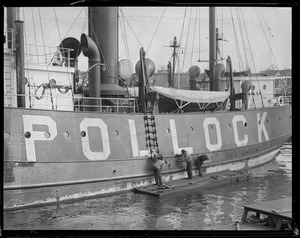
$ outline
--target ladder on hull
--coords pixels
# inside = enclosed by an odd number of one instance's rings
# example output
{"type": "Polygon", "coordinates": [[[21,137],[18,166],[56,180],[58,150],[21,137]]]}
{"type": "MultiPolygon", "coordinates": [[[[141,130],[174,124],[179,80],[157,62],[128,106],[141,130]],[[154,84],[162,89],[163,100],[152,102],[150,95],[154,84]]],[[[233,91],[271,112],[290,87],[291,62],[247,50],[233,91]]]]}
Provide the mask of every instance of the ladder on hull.
{"type": "Polygon", "coordinates": [[[146,136],[146,147],[151,150],[150,151],[151,159],[152,157],[153,159],[155,151],[158,155],[159,154],[159,150],[158,146],[157,135],[156,125],[155,118],[153,114],[153,113],[152,109],[151,111],[146,111],[144,114],[144,121],[146,136]]]}

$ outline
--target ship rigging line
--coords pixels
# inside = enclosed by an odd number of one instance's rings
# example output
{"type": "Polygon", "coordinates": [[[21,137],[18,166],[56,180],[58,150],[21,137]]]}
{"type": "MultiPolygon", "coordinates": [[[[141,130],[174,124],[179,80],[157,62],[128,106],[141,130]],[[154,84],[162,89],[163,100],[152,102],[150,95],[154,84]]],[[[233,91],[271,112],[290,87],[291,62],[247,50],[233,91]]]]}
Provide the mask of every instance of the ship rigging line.
{"type": "Polygon", "coordinates": [[[200,48],[201,50],[200,45],[201,45],[200,42],[201,36],[200,32],[201,24],[201,20],[200,22],[201,16],[200,17],[201,14],[201,8],[199,8],[199,20],[198,18],[199,26],[199,63],[201,58],[200,57],[200,51],[201,53],[200,48]]]}
{"type": "MultiPolygon", "coordinates": [[[[122,14],[122,15],[130,28],[134,35],[140,45],[140,47],[144,47],[143,46],[139,40],[136,34],[129,23],[122,10],[121,8],[120,11],[122,14]]],[[[148,57],[149,57],[147,53],[148,52],[145,52],[148,57]]]]}
{"type": "MultiPolygon", "coordinates": [[[[189,21],[187,33],[186,36],[187,34],[185,45],[185,49],[187,49],[188,38],[191,21],[192,9],[191,7],[191,9],[189,19],[189,21]]],[[[185,52],[183,58],[182,66],[181,71],[182,73],[183,71],[184,64],[185,62],[186,50],[183,52],[185,52]]],[[[179,85],[181,84],[180,79],[180,73],[179,76],[179,85]]]]}
{"type": "Polygon", "coordinates": [[[121,25],[120,23],[121,27],[122,35],[124,43],[126,57],[129,59],[130,62],[130,56],[128,44],[126,32],[124,20],[124,17],[120,18],[121,20],[121,25]]]}
{"type": "MultiPolygon", "coordinates": [[[[55,7],[53,7],[54,14],[55,16],[55,20],[56,22],[59,35],[59,39],[61,43],[62,41],[59,25],[58,22],[58,20],[56,12],[55,7]]],[[[69,65],[67,65],[68,67],[66,67],[67,75],[68,75],[69,85],[71,86],[72,85],[69,72],[68,71],[68,70],[69,65]]],[[[72,98],[74,98],[74,93],[72,88],[74,87],[70,87],[71,88],[72,98]]],[[[63,51],[67,50],[66,49],[62,44],[63,51]]],[[[50,89],[51,91],[51,86],[50,89]]]]}
{"type": "Polygon", "coordinates": [[[79,17],[81,13],[84,9],[83,7],[75,19],[72,24],[69,28],[69,29],[65,35],[65,37],[66,37],[72,28],[75,23],[79,17]]]}
{"type": "MultiPolygon", "coordinates": [[[[245,56],[245,57],[246,68],[249,68],[249,64],[248,57],[246,49],[244,42],[244,38],[242,26],[241,24],[240,15],[238,11],[238,8],[236,8],[237,18],[240,31],[241,35],[241,40],[245,56]]],[[[246,29],[245,27],[245,31],[246,33],[246,29]]]]}
{"type": "MultiPolygon", "coordinates": [[[[39,18],[40,22],[41,31],[43,43],[44,52],[45,56],[45,64],[47,69],[48,83],[50,84],[49,70],[48,69],[47,58],[45,44],[43,31],[41,19],[40,8],[38,7],[39,18]]],[[[54,110],[53,98],[52,91],[51,87],[49,87],[50,91],[50,96],[52,108],[54,110]]]]}
{"type": "MultiPolygon", "coordinates": [[[[264,104],[261,91],[260,86],[256,72],[257,72],[256,69],[254,60],[251,47],[247,31],[245,30],[246,34],[246,36],[248,43],[250,51],[250,55],[253,63],[255,76],[257,81],[259,90],[259,95],[260,93],[263,108],[264,108],[264,104]]],[[[242,11],[241,7],[240,9],[241,13],[244,26],[245,29],[246,29],[244,17],[242,11]]]]}
{"type": "MultiPolygon", "coordinates": [[[[274,55],[271,47],[266,34],[264,29],[260,18],[256,8],[254,8],[256,12],[256,14],[258,18],[263,31],[265,37],[271,52],[273,58],[276,66],[278,70],[279,70],[279,69],[276,59],[274,55]]],[[[268,28],[269,30],[269,27],[268,28]]]]}
{"type": "MultiPolygon", "coordinates": [[[[31,93],[30,82],[29,71],[27,71],[27,75],[28,83],[27,81],[29,88],[28,86],[29,92],[29,108],[32,108],[31,93]]],[[[25,28],[24,32],[24,36],[25,46],[27,41],[26,27],[25,28]]],[[[22,9],[23,13],[24,22],[26,22],[25,15],[25,10],[24,8],[22,9]]],[[[28,60],[24,60],[26,61],[23,63],[27,64],[27,68],[28,66],[28,60]]],[[[26,45],[25,47],[25,51],[27,51],[26,45]]],[[[37,43],[36,46],[37,48],[37,43]]]]}
{"type": "MultiPolygon", "coordinates": [[[[35,19],[34,18],[33,9],[31,6],[31,10],[33,22],[34,37],[35,40],[36,52],[38,52],[37,43],[36,38],[37,40],[36,34],[35,19]]],[[[39,57],[37,57],[37,60],[39,64],[39,57]]],[[[25,19],[25,15],[24,13],[24,17],[25,19]]]]}
{"type": "Polygon", "coordinates": [[[163,16],[166,9],[166,7],[165,7],[162,13],[156,28],[151,40],[146,52],[146,55],[149,50],[151,45],[154,38],[154,36],[155,36],[159,26],[163,16]]]}
{"type": "Polygon", "coordinates": [[[240,71],[244,71],[242,58],[241,55],[238,42],[237,35],[234,22],[232,11],[232,9],[230,6],[231,17],[233,28],[235,40],[236,44],[235,43],[237,52],[239,67],[240,71]]]}
{"type": "MultiPolygon", "coordinates": [[[[193,38],[192,49],[192,53],[194,50],[194,44],[195,38],[196,26],[196,22],[198,14],[198,8],[196,8],[196,15],[194,25],[194,31],[193,38]]],[[[191,53],[190,65],[191,67],[192,63],[193,53],[192,55],[191,53]]]]}

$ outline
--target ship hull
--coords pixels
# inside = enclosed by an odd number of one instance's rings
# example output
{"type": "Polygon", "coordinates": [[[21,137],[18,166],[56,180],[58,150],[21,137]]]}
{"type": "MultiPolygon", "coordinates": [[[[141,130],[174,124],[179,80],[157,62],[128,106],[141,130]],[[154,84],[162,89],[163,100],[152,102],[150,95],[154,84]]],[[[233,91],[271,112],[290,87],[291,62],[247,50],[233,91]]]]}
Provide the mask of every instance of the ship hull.
{"type": "MultiPolygon", "coordinates": [[[[131,190],[136,187],[149,185],[155,182],[152,173],[152,163],[149,157],[150,149],[147,145],[144,118],[144,114],[126,114],[37,110],[27,109],[4,108],[4,209],[16,209],[39,205],[56,203],[131,190]]],[[[163,177],[165,181],[174,180],[186,177],[185,164],[180,162],[176,156],[183,148],[191,152],[195,170],[195,158],[200,153],[206,153],[210,159],[203,164],[207,174],[227,170],[241,170],[259,166],[272,160],[276,155],[280,148],[291,136],[291,105],[245,111],[207,113],[169,114],[154,114],[157,133],[157,139],[159,151],[167,162],[163,171],[163,177]]]]}

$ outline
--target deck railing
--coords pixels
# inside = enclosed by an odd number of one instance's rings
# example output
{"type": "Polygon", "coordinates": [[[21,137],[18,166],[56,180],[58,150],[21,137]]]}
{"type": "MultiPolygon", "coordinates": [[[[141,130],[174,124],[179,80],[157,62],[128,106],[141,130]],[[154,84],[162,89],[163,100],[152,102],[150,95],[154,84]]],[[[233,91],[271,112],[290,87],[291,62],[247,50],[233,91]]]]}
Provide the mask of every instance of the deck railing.
{"type": "Polygon", "coordinates": [[[134,98],[112,98],[104,97],[106,98],[87,97],[83,97],[79,95],[74,95],[74,97],[71,95],[66,96],[61,94],[55,94],[53,91],[52,96],[48,94],[43,96],[43,98],[36,97],[35,95],[15,94],[4,93],[4,107],[17,107],[13,101],[17,103],[17,100],[12,100],[12,98],[25,97],[26,104],[26,108],[36,109],[51,110],[79,111],[96,111],[100,112],[123,113],[127,112],[132,113],[136,113],[136,104],[134,98]]]}
{"type": "MultiPolygon", "coordinates": [[[[26,103],[26,108],[36,109],[53,110],[80,111],[97,111],[101,112],[122,113],[126,112],[135,113],[136,111],[136,98],[116,98],[114,97],[110,98],[82,97],[81,95],[75,94],[72,98],[72,95],[65,95],[54,91],[50,94],[45,95],[41,98],[35,95],[28,95],[14,94],[4,93],[4,107],[16,107],[17,97],[25,97],[26,103]]],[[[264,105],[261,104],[249,107],[249,109],[266,107],[281,106],[293,103],[292,102],[292,96],[280,96],[276,97],[270,95],[270,96],[263,96],[264,105]]],[[[255,101],[259,102],[259,97],[255,101]]],[[[253,100],[250,97],[249,100],[253,100]]]]}

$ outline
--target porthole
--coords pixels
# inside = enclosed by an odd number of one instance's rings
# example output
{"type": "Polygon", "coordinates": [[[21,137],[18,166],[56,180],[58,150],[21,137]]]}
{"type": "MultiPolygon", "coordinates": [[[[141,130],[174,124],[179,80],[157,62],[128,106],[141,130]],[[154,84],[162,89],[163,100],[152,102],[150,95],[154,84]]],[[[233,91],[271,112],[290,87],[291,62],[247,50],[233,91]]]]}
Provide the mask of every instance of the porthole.
{"type": "Polygon", "coordinates": [[[213,125],[210,125],[210,129],[213,130],[213,125]]]}
{"type": "Polygon", "coordinates": [[[247,122],[245,122],[244,125],[244,127],[247,127],[247,122]]]}
{"type": "Polygon", "coordinates": [[[44,134],[45,138],[50,138],[50,133],[49,132],[45,132],[44,134]]]}
{"type": "Polygon", "coordinates": [[[65,131],[63,134],[65,138],[69,138],[69,132],[65,131]]]}
{"type": "Polygon", "coordinates": [[[116,135],[117,137],[119,133],[116,129],[114,132],[115,137],[116,135]]]}
{"type": "Polygon", "coordinates": [[[191,132],[193,132],[193,127],[190,127],[191,132]]]}
{"type": "Polygon", "coordinates": [[[259,126],[261,123],[261,121],[258,121],[259,126]]]}
{"type": "Polygon", "coordinates": [[[85,131],[81,131],[81,137],[85,137],[86,136],[86,132],[85,131]]]}
{"type": "Polygon", "coordinates": [[[281,117],[279,117],[279,121],[281,121],[281,117]]]}
{"type": "Polygon", "coordinates": [[[10,133],[6,132],[4,132],[4,138],[7,139],[10,137],[10,133]]]}
{"type": "Polygon", "coordinates": [[[168,128],[167,127],[166,131],[169,135],[170,132],[170,129],[168,128]]]}
{"type": "Polygon", "coordinates": [[[228,127],[231,128],[232,127],[231,124],[228,124],[228,127]]]}
{"type": "Polygon", "coordinates": [[[267,118],[266,121],[267,124],[269,122],[267,118]]]}
{"type": "Polygon", "coordinates": [[[31,133],[29,132],[25,132],[24,136],[26,137],[24,138],[30,138],[31,137],[31,133]]]}

